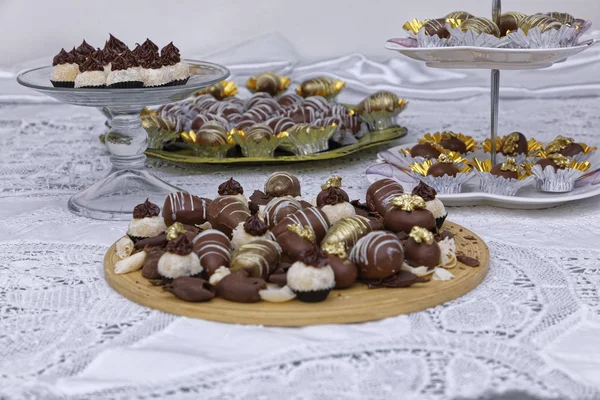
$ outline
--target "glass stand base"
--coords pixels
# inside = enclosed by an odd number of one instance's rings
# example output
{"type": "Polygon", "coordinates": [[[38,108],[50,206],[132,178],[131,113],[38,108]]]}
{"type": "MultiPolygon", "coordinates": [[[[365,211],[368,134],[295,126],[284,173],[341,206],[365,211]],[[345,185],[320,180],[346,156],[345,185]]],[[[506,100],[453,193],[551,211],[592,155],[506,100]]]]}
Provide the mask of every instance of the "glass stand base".
{"type": "Polygon", "coordinates": [[[147,198],[161,208],[167,195],[180,189],[169,184],[156,177],[145,169],[124,169],[122,170],[114,170],[105,178],[86,189],[74,195],[69,199],[68,206],[69,210],[77,215],[94,219],[109,220],[131,220],[133,208],[137,205],[144,202],[147,198]]]}

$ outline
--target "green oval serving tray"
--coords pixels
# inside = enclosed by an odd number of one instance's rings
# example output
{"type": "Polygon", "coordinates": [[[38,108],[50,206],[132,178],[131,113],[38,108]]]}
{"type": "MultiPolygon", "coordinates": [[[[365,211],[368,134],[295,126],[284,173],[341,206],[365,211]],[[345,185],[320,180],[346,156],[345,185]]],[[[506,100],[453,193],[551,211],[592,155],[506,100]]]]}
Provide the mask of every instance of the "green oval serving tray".
{"type": "Polygon", "coordinates": [[[276,152],[274,157],[243,157],[240,152],[238,156],[229,156],[224,158],[204,157],[196,156],[191,149],[180,150],[176,151],[170,151],[151,149],[146,150],[146,155],[170,161],[182,163],[201,164],[205,163],[212,164],[255,163],[280,163],[299,162],[332,159],[342,157],[377,145],[386,144],[405,136],[407,133],[407,129],[399,126],[395,126],[382,130],[369,132],[362,137],[357,143],[314,154],[299,156],[276,152]]]}

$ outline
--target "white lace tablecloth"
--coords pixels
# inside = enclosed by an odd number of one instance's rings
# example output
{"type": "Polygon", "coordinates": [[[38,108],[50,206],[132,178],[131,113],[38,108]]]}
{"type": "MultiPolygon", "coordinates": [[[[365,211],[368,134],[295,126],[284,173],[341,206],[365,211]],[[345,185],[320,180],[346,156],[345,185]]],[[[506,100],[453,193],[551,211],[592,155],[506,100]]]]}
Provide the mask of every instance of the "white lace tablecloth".
{"type": "MultiPolygon", "coordinates": [[[[103,256],[108,246],[124,233],[127,223],[88,220],[71,215],[66,208],[67,197],[105,175],[109,167],[107,153],[97,136],[104,131],[102,116],[96,111],[55,104],[3,104],[0,113],[0,399],[111,398],[212,399],[412,399],[485,398],[515,391],[539,398],[566,399],[600,399],[600,201],[596,198],[544,210],[510,210],[480,206],[449,209],[450,219],[478,233],[490,245],[491,270],[482,284],[464,297],[425,311],[371,323],[300,328],[274,328],[230,325],[183,318],[138,306],[114,292],[103,280],[103,256]]],[[[500,132],[519,130],[544,141],[562,133],[597,145],[600,122],[600,98],[565,98],[515,99],[501,102],[500,132]]],[[[462,131],[480,138],[488,134],[490,98],[484,95],[449,101],[413,100],[401,120],[412,135],[444,129],[462,131]]],[[[201,195],[214,196],[217,184],[234,175],[248,192],[261,187],[266,176],[282,166],[183,166],[148,160],[154,173],[174,184],[201,195]]],[[[368,183],[363,172],[375,159],[377,148],[336,160],[285,165],[285,169],[300,176],[304,194],[316,195],[322,182],[333,174],[341,174],[351,198],[364,198],[368,183]]]]}

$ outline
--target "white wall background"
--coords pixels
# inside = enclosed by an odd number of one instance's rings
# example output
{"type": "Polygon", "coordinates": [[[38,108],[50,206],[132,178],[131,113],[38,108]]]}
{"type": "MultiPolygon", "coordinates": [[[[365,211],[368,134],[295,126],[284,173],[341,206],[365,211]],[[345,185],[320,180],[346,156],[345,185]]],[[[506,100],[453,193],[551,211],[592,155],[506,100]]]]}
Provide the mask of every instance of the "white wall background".
{"type": "MultiPolygon", "coordinates": [[[[28,60],[52,56],[62,47],[69,48],[80,43],[83,37],[95,46],[102,46],[109,31],[130,45],[149,37],[161,46],[172,40],[185,54],[203,54],[273,32],[279,32],[293,44],[301,57],[307,61],[332,57],[353,52],[361,52],[369,56],[391,56],[383,47],[385,40],[403,34],[401,26],[406,19],[436,17],[458,9],[465,10],[477,15],[490,16],[491,0],[220,0],[0,0],[0,66],[8,67],[28,60]]],[[[600,0],[503,0],[503,10],[516,10],[528,13],[558,10],[596,21],[596,29],[600,23],[600,0]]]]}

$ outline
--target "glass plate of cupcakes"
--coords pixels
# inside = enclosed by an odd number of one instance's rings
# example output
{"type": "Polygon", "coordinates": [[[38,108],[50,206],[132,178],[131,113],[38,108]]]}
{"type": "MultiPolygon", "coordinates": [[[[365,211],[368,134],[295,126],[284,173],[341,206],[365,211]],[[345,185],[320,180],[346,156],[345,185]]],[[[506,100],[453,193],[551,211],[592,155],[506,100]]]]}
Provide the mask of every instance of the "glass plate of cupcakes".
{"type": "MultiPolygon", "coordinates": [[[[147,130],[150,142],[148,155],[172,161],[186,163],[219,163],[288,162],[318,160],[341,157],[372,146],[390,142],[406,135],[407,130],[397,124],[398,115],[406,109],[408,102],[391,92],[381,91],[368,96],[357,105],[349,105],[336,102],[335,98],[344,87],[345,82],[326,77],[316,77],[300,83],[294,91],[289,91],[290,78],[270,72],[265,72],[252,77],[245,83],[252,95],[248,98],[237,97],[238,87],[231,81],[224,81],[198,92],[189,99],[152,109],[146,109],[142,114],[143,125],[147,130]]],[[[110,127],[110,114],[107,123],[110,127]]]]}
{"type": "Polygon", "coordinates": [[[484,242],[472,232],[446,220],[447,212],[433,189],[422,182],[411,192],[405,193],[401,185],[389,179],[376,182],[367,191],[363,199],[351,201],[343,187],[341,176],[332,176],[313,194],[302,193],[301,178],[285,172],[276,172],[267,179],[262,190],[254,190],[251,195],[233,177],[219,185],[213,198],[200,197],[183,191],[167,195],[162,207],[147,200],[135,207],[125,235],[109,248],[105,257],[105,277],[110,286],[129,299],[149,307],[181,315],[230,323],[294,326],[368,321],[420,310],[438,305],[463,295],[478,285],[486,276],[489,264],[489,252],[484,242]]]}
{"type": "Polygon", "coordinates": [[[558,136],[550,143],[542,143],[519,132],[513,132],[497,139],[497,165],[492,165],[490,160],[491,142],[489,138],[480,143],[469,136],[452,132],[437,132],[433,134],[426,134],[416,143],[395,147],[379,153],[377,163],[367,169],[367,177],[372,182],[388,177],[400,183],[408,190],[422,182],[432,186],[446,205],[455,206],[486,204],[507,208],[526,209],[545,208],[600,195],[600,155],[596,147],[585,144],[568,137],[558,136]]]}
{"type": "Polygon", "coordinates": [[[499,25],[487,18],[475,16],[465,11],[457,11],[440,18],[435,18],[423,21],[416,19],[407,22],[402,26],[407,36],[400,38],[394,38],[387,41],[386,48],[420,61],[425,61],[428,66],[438,68],[521,69],[535,69],[546,68],[583,51],[595,44],[596,40],[581,40],[581,36],[591,27],[591,21],[587,21],[562,12],[541,13],[530,15],[518,12],[506,12],[500,16],[499,25]]]}

